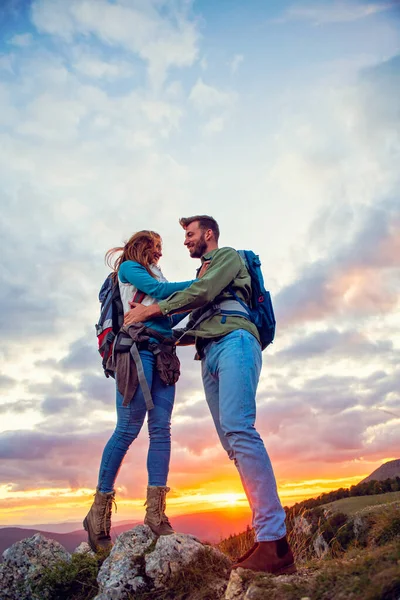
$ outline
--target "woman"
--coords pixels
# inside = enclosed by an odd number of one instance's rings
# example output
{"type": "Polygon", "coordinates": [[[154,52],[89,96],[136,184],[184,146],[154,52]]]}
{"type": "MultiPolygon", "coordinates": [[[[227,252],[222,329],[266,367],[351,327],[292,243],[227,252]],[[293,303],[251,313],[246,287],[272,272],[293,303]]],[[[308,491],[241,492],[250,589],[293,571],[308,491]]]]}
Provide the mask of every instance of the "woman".
{"type": "MultiPolygon", "coordinates": [[[[170,425],[175,393],[175,385],[166,385],[157,369],[155,350],[160,337],[172,338],[171,317],[162,317],[143,323],[150,330],[150,343],[138,343],[139,354],[154,407],[148,410],[148,425],[150,441],[147,459],[148,480],[145,523],[158,535],[166,535],[174,533],[165,511],[165,498],[169,489],[166,485],[169,468],[171,446],[170,425]]],[[[133,397],[125,398],[118,389],[118,376],[116,376],[117,390],[116,397],[117,419],[116,429],[106,445],[103,452],[94,502],[83,523],[85,529],[88,533],[89,544],[94,551],[109,550],[112,546],[110,534],[112,505],[115,497],[114,485],[120,467],[128,449],[141,430],[147,412],[146,401],[142,387],[138,385],[133,397]]],[[[193,281],[168,283],[158,266],[158,262],[162,255],[162,240],[156,232],[146,230],[135,233],[123,247],[110,249],[106,255],[106,262],[113,270],[113,276],[118,281],[124,312],[130,310],[130,304],[140,291],[144,297],[141,303],[148,305],[153,303],[189,286],[193,281]]],[[[129,369],[135,369],[135,362],[130,360],[129,354],[125,354],[128,360],[129,369]]]]}

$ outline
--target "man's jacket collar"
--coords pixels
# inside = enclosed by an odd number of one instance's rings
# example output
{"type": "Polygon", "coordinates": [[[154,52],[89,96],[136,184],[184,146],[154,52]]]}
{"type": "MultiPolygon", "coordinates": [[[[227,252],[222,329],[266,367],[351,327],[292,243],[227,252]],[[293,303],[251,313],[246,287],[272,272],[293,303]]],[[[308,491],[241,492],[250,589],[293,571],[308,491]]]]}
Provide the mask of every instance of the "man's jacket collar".
{"type": "Polygon", "coordinates": [[[201,262],[203,263],[212,259],[213,256],[218,249],[219,248],[215,248],[215,249],[210,251],[202,256],[201,258],[201,262]]]}

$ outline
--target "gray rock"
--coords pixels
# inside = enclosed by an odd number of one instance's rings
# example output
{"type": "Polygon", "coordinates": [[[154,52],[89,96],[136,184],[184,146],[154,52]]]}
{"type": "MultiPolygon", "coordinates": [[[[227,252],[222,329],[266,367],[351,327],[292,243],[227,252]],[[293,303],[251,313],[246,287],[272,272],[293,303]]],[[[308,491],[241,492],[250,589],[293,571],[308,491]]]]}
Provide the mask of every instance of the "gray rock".
{"type": "Polygon", "coordinates": [[[123,533],[118,537],[114,546],[109,556],[104,562],[99,571],[97,579],[99,586],[100,593],[96,596],[95,600],[102,600],[105,598],[112,600],[125,600],[134,592],[147,586],[144,577],[144,555],[157,539],[148,526],[143,525],[139,525],[131,530],[123,533]]]}
{"type": "Polygon", "coordinates": [[[230,577],[227,588],[225,594],[225,600],[241,600],[246,592],[248,585],[248,581],[244,580],[241,574],[245,571],[239,568],[232,571],[230,577]]]}
{"type": "Polygon", "coordinates": [[[321,534],[320,534],[314,539],[313,544],[314,550],[318,558],[321,558],[325,556],[329,551],[329,546],[321,534]]]}
{"type": "Polygon", "coordinates": [[[92,551],[88,543],[86,542],[81,542],[74,551],[73,554],[91,554],[89,555],[95,557],[95,553],[92,551]]]}
{"type": "MultiPolygon", "coordinates": [[[[104,562],[98,574],[99,593],[94,600],[127,600],[140,590],[152,593],[157,597],[157,591],[169,584],[172,577],[177,574],[189,564],[196,560],[198,553],[204,550],[204,546],[195,536],[178,533],[167,536],[156,537],[147,525],[138,525],[131,530],[120,535],[117,540],[109,556],[104,562]]],[[[213,581],[213,589],[216,598],[223,597],[227,579],[222,575],[213,581]]],[[[230,561],[218,550],[209,547],[209,551],[216,560],[230,561]]]]}
{"type": "Polygon", "coordinates": [[[194,560],[196,556],[204,547],[202,543],[194,536],[186,534],[176,533],[176,534],[160,537],[153,552],[150,553],[145,556],[145,570],[146,574],[152,581],[155,588],[163,587],[168,580],[185,566],[194,560]]]}
{"type": "Polygon", "coordinates": [[[266,600],[269,598],[287,598],[287,587],[302,582],[305,580],[309,581],[311,576],[307,571],[300,570],[295,574],[275,576],[272,574],[264,572],[257,572],[246,569],[239,568],[231,572],[227,588],[225,593],[224,600],[266,600]]]}
{"type": "Polygon", "coordinates": [[[358,541],[362,540],[366,535],[368,531],[369,526],[367,518],[359,514],[357,514],[354,519],[353,524],[353,529],[355,537],[358,541]]]}
{"type": "Polygon", "coordinates": [[[44,567],[50,567],[60,560],[70,560],[71,556],[60,543],[47,538],[40,534],[36,534],[30,538],[25,539],[15,543],[3,553],[3,558],[4,562],[0,565],[0,600],[34,600],[35,596],[32,591],[32,585],[40,579],[40,574],[44,567]]]}

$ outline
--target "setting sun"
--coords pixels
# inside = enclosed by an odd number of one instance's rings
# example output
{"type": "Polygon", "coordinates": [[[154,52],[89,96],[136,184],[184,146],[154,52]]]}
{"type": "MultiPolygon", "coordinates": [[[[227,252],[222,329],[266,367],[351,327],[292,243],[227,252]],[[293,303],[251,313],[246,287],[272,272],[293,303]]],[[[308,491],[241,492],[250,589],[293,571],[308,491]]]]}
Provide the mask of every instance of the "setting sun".
{"type": "Polygon", "coordinates": [[[223,504],[229,506],[237,506],[241,504],[241,500],[243,499],[243,494],[228,493],[226,494],[222,494],[221,497],[221,504],[223,504]]]}

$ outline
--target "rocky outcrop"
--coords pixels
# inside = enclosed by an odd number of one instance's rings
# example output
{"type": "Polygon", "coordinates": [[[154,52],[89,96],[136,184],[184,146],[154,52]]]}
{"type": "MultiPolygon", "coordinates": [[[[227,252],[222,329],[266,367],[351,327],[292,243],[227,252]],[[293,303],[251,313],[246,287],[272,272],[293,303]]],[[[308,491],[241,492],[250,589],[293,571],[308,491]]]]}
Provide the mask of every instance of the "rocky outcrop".
{"type": "Polygon", "coordinates": [[[45,567],[50,567],[61,560],[70,560],[71,556],[58,542],[46,538],[40,534],[36,534],[31,537],[16,543],[3,552],[3,563],[0,564],[0,596],[1,600],[31,600],[35,598],[32,591],[32,588],[39,578],[41,573],[45,567]]]}
{"type": "Polygon", "coordinates": [[[311,600],[306,596],[301,596],[300,591],[301,587],[305,580],[309,581],[314,575],[300,571],[296,574],[292,575],[282,575],[278,577],[264,573],[256,573],[243,569],[239,568],[232,571],[225,594],[224,600],[268,600],[268,598],[275,599],[298,598],[298,600],[311,600]]]}
{"type": "Polygon", "coordinates": [[[100,592],[94,600],[124,600],[130,598],[136,592],[140,590],[149,592],[153,590],[156,595],[158,589],[168,587],[173,579],[190,564],[195,562],[201,553],[206,551],[211,554],[210,559],[214,559],[225,564],[225,573],[213,580],[213,590],[223,592],[227,583],[227,577],[230,561],[218,550],[204,545],[194,536],[178,533],[157,538],[147,525],[139,525],[133,529],[120,535],[109,556],[103,564],[99,571],[98,580],[100,592]]]}
{"type": "MultiPolygon", "coordinates": [[[[298,586],[310,575],[299,572],[295,575],[276,577],[263,573],[254,573],[240,568],[230,573],[231,561],[218,549],[201,543],[195,536],[178,533],[157,538],[147,525],[139,525],[118,537],[110,554],[101,565],[97,577],[98,592],[94,591],[89,597],[95,600],[130,600],[144,593],[145,597],[184,598],[188,600],[253,600],[264,600],[269,597],[286,598],[285,589],[291,582],[298,586]]],[[[60,569],[60,561],[66,561],[70,568],[79,554],[91,555],[95,564],[97,559],[86,543],[81,543],[71,556],[59,543],[40,534],[36,534],[30,538],[17,542],[3,553],[4,561],[0,566],[0,600],[44,600],[50,598],[59,600],[71,598],[70,594],[62,591],[40,587],[44,583],[47,587],[47,579],[41,579],[42,570],[57,565],[60,569]]],[[[62,563],[62,571],[66,571],[66,565],[62,563]]],[[[60,579],[56,576],[57,585],[60,579]]]]}
{"type": "MultiPolygon", "coordinates": [[[[100,567],[97,579],[99,591],[94,600],[128,600],[140,591],[151,593],[157,598],[157,591],[173,586],[185,569],[192,568],[202,583],[202,591],[210,589],[210,598],[222,600],[229,577],[230,560],[221,552],[210,546],[205,546],[195,536],[178,533],[157,538],[147,525],[139,525],[119,536],[110,554],[100,567]],[[201,564],[205,564],[205,571],[201,572],[201,564]]],[[[40,600],[33,591],[44,569],[62,561],[71,561],[71,556],[59,543],[37,534],[30,538],[17,542],[3,553],[4,561],[0,566],[0,600],[40,600]]],[[[90,553],[90,547],[84,543],[77,548],[76,553],[90,553]]]]}

